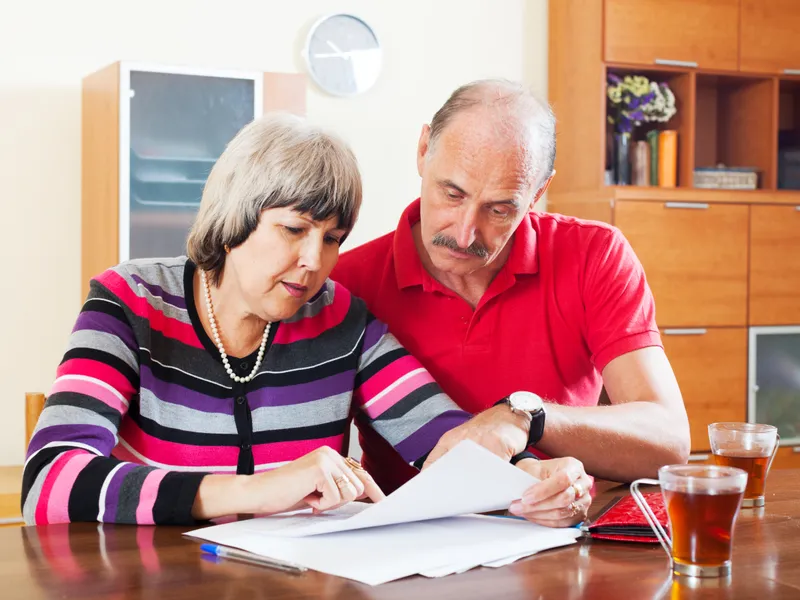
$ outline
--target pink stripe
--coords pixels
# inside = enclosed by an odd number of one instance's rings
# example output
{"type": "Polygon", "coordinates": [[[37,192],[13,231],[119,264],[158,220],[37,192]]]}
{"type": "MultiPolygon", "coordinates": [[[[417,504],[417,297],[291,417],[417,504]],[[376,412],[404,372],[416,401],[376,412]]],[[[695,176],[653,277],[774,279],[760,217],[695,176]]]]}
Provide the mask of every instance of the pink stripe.
{"type": "Polygon", "coordinates": [[[433,378],[426,370],[411,377],[396,387],[386,394],[380,399],[365,409],[368,416],[372,419],[376,418],[394,405],[399,401],[417,389],[429,383],[434,382],[433,378]]]}
{"type": "Polygon", "coordinates": [[[202,344],[196,334],[192,325],[167,317],[163,313],[152,306],[146,298],[138,296],[124,278],[113,270],[108,270],[95,278],[111,291],[138,316],[147,319],[151,328],[162,333],[166,336],[177,340],[187,345],[202,349],[202,344]]]}
{"type": "Polygon", "coordinates": [[[47,523],[70,523],[68,509],[70,493],[80,472],[97,456],[85,451],[68,451],[64,455],[72,454],[58,474],[49,492],[47,502],[47,523]]]}
{"type": "Polygon", "coordinates": [[[129,398],[136,392],[131,384],[125,376],[111,366],[95,360],[76,358],[68,360],[60,365],[57,370],[57,378],[66,375],[82,375],[94,378],[99,380],[118,390],[123,397],[129,398]]]}
{"type": "Polygon", "coordinates": [[[92,397],[101,401],[113,409],[123,414],[127,412],[127,408],[118,397],[109,390],[100,385],[96,382],[83,380],[71,379],[60,379],[55,382],[50,391],[50,395],[59,392],[72,392],[92,397]]]}
{"type": "Polygon", "coordinates": [[[421,368],[421,364],[412,355],[406,355],[393,362],[382,369],[361,385],[355,392],[354,397],[357,403],[362,405],[387,388],[399,379],[411,372],[421,368]]]}
{"type": "Polygon", "coordinates": [[[351,297],[350,292],[344,287],[335,282],[334,301],[322,309],[316,316],[302,319],[296,322],[282,324],[277,332],[273,344],[290,344],[302,340],[315,338],[326,331],[340,324],[344,319],[349,309],[351,297]]]}
{"type": "Polygon", "coordinates": [[[154,524],[153,508],[157,497],[159,485],[169,471],[163,470],[154,470],[147,475],[140,490],[139,504],[136,511],[136,523],[142,525],[150,525],[154,524]]]}
{"type": "MultiPolygon", "coordinates": [[[[240,448],[232,446],[194,446],[161,440],[144,433],[132,420],[128,419],[123,421],[119,436],[137,452],[151,461],[175,467],[207,467],[212,470],[217,467],[236,467],[240,448]]],[[[253,445],[254,463],[266,463],[290,461],[300,457],[322,446],[329,446],[339,451],[342,447],[344,434],[318,439],[278,442],[253,445]]],[[[127,457],[131,454],[119,446],[114,451],[114,455],[122,460],[131,460],[140,463],[137,459],[127,457]]]]}
{"type": "Polygon", "coordinates": [[[40,492],[35,512],[35,524],[40,525],[47,524],[47,506],[52,489],[62,470],[70,458],[82,452],[81,450],[74,450],[63,453],[55,458],[51,465],[40,492]]]}
{"type": "Polygon", "coordinates": [[[123,446],[118,444],[111,452],[111,456],[112,456],[124,462],[129,462],[138,465],[143,465],[143,463],[129,451],[123,446]]]}

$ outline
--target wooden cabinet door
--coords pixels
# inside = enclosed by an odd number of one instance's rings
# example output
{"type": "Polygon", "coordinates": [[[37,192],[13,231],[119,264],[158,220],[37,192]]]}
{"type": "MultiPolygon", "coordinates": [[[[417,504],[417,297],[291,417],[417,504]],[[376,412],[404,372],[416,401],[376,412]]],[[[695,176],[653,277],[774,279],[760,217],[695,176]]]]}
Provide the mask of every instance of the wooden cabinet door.
{"type": "Polygon", "coordinates": [[[707,427],[710,423],[724,421],[746,421],[747,393],[747,328],[719,328],[715,329],[662,329],[662,339],[665,351],[677,378],[689,418],[693,452],[710,450],[707,427]]]}
{"type": "Polygon", "coordinates": [[[800,206],[752,206],[750,226],[750,286],[749,291],[750,325],[800,325],[800,206]]]}
{"type": "Polygon", "coordinates": [[[740,69],[744,71],[781,73],[790,72],[800,73],[800,43],[798,43],[798,32],[800,32],[800,3],[795,0],[741,0],[740,69]]]}
{"type": "Polygon", "coordinates": [[[738,63],[739,0],[605,0],[605,16],[604,55],[607,62],[647,64],[669,64],[675,61],[705,68],[737,70],[738,63]]]}
{"type": "Polygon", "coordinates": [[[748,206],[735,205],[671,202],[663,203],[631,201],[619,201],[615,208],[615,224],[628,239],[642,263],[656,302],[656,317],[660,327],[743,326],[747,324],[747,302],[748,206]]]}

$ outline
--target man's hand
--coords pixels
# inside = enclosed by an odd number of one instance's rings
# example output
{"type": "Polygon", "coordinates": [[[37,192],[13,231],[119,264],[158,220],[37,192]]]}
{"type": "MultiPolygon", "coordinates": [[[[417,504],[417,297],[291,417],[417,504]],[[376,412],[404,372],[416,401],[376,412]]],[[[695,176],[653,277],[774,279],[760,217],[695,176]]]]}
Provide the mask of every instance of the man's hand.
{"type": "Polygon", "coordinates": [[[568,527],[585,520],[592,501],[590,491],[594,479],[587,475],[581,462],[570,457],[538,461],[533,459],[524,459],[518,462],[516,466],[541,480],[525,491],[521,500],[514,501],[508,510],[511,514],[523,517],[531,522],[550,527],[568,527]]]}
{"type": "Polygon", "coordinates": [[[477,415],[467,422],[451,430],[442,436],[424,463],[423,469],[427,468],[460,442],[467,439],[479,444],[506,461],[523,451],[527,445],[530,423],[530,417],[524,414],[515,414],[507,404],[501,404],[477,415]]]}

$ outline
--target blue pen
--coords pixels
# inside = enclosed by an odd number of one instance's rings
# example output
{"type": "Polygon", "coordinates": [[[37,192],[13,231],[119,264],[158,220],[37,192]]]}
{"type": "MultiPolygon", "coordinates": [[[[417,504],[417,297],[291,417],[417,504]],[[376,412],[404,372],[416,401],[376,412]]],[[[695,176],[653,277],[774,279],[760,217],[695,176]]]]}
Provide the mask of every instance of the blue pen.
{"type": "Polygon", "coordinates": [[[202,544],[200,548],[202,552],[214,555],[220,557],[279,570],[291,573],[302,573],[308,570],[305,567],[292,563],[262,556],[245,551],[212,544],[202,544]]]}

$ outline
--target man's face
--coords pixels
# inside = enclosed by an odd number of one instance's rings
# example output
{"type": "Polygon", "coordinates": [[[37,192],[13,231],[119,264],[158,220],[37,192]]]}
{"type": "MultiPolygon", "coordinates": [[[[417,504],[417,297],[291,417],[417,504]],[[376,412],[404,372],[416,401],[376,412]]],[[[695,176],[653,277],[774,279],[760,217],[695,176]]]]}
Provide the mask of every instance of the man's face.
{"type": "Polygon", "coordinates": [[[457,276],[464,276],[494,264],[501,265],[507,256],[508,243],[517,227],[530,209],[536,190],[532,189],[529,174],[525,167],[525,149],[516,136],[503,136],[479,113],[457,115],[441,133],[433,148],[429,148],[429,127],[423,129],[418,148],[418,169],[422,179],[420,232],[423,245],[436,269],[457,276]]]}

